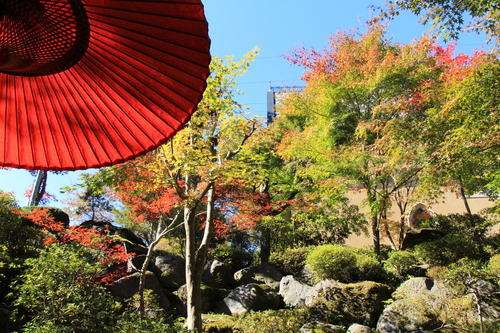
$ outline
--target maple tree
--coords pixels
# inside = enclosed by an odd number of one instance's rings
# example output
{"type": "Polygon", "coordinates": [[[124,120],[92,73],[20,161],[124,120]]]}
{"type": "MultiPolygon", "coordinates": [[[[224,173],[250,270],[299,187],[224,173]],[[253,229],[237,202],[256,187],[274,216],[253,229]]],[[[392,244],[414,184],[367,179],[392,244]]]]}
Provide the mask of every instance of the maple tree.
{"type": "Polygon", "coordinates": [[[302,164],[300,173],[309,177],[316,182],[320,194],[325,197],[334,196],[361,185],[360,190],[366,192],[375,251],[379,252],[382,222],[389,218],[388,213],[396,192],[413,181],[421,171],[428,152],[417,138],[418,126],[427,116],[426,111],[433,106],[434,100],[425,98],[426,91],[432,88],[446,69],[436,58],[432,48],[434,44],[431,40],[423,38],[407,45],[393,44],[385,36],[386,25],[374,21],[368,24],[366,32],[340,31],[330,37],[329,48],[322,51],[297,47],[286,57],[294,64],[302,66],[307,70],[304,76],[307,85],[303,93],[291,95],[284,103],[277,121],[287,130],[278,147],[280,155],[290,161],[300,159],[302,164]],[[413,134],[412,140],[406,140],[413,134]]]}
{"type": "Polygon", "coordinates": [[[446,48],[438,48],[439,60],[449,68],[442,76],[442,89],[434,91],[435,97],[443,101],[442,106],[429,113],[429,117],[421,125],[422,132],[421,140],[434,147],[429,163],[429,167],[422,181],[452,188],[463,199],[466,212],[472,214],[471,210],[468,204],[467,197],[480,192],[486,194],[492,198],[496,198],[498,194],[498,187],[493,184],[499,168],[498,154],[500,146],[498,139],[499,135],[498,84],[498,58],[484,52],[477,52],[470,56],[463,55],[453,56],[453,43],[446,48]]]}
{"type": "Polygon", "coordinates": [[[461,32],[467,32],[484,33],[488,36],[488,40],[498,44],[500,36],[500,27],[498,23],[500,19],[500,5],[498,1],[494,0],[464,0],[460,1],[446,0],[386,0],[387,6],[382,15],[386,17],[395,17],[403,10],[408,10],[421,17],[421,21],[424,25],[430,23],[438,33],[442,33],[446,40],[457,40],[461,32]]]}
{"type": "MultiPolygon", "coordinates": [[[[187,300],[187,329],[201,331],[201,279],[211,241],[215,233],[222,233],[228,228],[224,221],[224,216],[217,212],[222,205],[222,199],[229,194],[227,186],[236,179],[243,180],[255,177],[255,162],[258,157],[246,152],[244,146],[260,125],[256,119],[246,115],[243,107],[235,101],[234,95],[240,93],[236,88],[236,78],[244,73],[257,53],[257,48],[238,61],[234,61],[232,57],[221,58],[214,56],[211,65],[211,75],[207,81],[207,88],[196,112],[187,125],[165,144],[152,153],[144,157],[122,165],[100,170],[98,174],[109,181],[109,185],[119,200],[131,210],[131,217],[138,223],[158,227],[154,240],[148,246],[148,259],[154,246],[168,231],[180,225],[184,227],[185,245],[187,300]]],[[[145,262],[141,271],[145,272],[147,266],[145,262]]]]}

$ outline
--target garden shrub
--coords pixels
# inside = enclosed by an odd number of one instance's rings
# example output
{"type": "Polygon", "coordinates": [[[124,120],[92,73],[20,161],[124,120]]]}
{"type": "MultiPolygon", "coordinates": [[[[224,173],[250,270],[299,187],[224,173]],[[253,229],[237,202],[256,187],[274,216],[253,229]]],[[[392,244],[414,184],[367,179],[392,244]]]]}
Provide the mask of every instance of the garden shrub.
{"type": "Polygon", "coordinates": [[[477,214],[452,214],[448,215],[440,215],[433,217],[426,221],[426,225],[449,235],[452,234],[460,234],[464,236],[464,238],[476,244],[481,244],[486,237],[488,232],[494,224],[493,221],[489,221],[477,214]]]}
{"type": "Polygon", "coordinates": [[[298,275],[303,267],[306,263],[307,255],[312,251],[312,247],[305,247],[303,248],[291,249],[284,252],[276,253],[271,254],[269,262],[274,265],[285,275],[298,275]]]}
{"type": "Polygon", "coordinates": [[[37,258],[30,258],[25,261],[27,268],[19,280],[19,284],[15,287],[17,299],[16,304],[26,309],[32,316],[32,321],[26,325],[25,332],[111,332],[117,318],[114,314],[116,302],[103,286],[97,285],[93,281],[102,271],[101,265],[94,261],[89,261],[88,257],[94,257],[84,247],[75,243],[64,245],[55,243],[45,247],[37,258]]]}
{"type": "Polygon", "coordinates": [[[388,273],[393,275],[398,279],[405,279],[411,270],[411,268],[419,263],[418,259],[412,252],[405,250],[398,251],[394,251],[389,253],[388,258],[384,262],[384,268],[388,273]]]}
{"type": "Polygon", "coordinates": [[[307,256],[306,263],[310,265],[311,269],[315,274],[315,275],[318,280],[325,279],[334,279],[341,282],[351,282],[353,278],[353,273],[356,267],[356,257],[353,251],[349,248],[336,244],[329,244],[327,245],[322,245],[317,247],[307,256]]]}
{"type": "Polygon", "coordinates": [[[173,333],[179,333],[183,332],[188,333],[188,330],[181,327],[177,325],[171,324],[166,322],[160,318],[147,318],[141,319],[137,313],[129,313],[127,312],[120,316],[118,320],[115,329],[111,332],[116,333],[137,333],[150,332],[173,333]]]}
{"type": "Polygon", "coordinates": [[[375,252],[369,249],[360,247],[353,248],[356,259],[356,268],[353,274],[355,276],[355,280],[360,281],[381,281],[383,278],[383,266],[379,261],[375,252]]]}
{"type": "Polygon", "coordinates": [[[424,263],[435,266],[446,266],[459,260],[466,257],[473,259],[481,258],[482,256],[477,246],[463,237],[462,235],[456,234],[449,235],[446,235],[441,238],[434,241],[422,243],[415,246],[414,250],[415,256],[424,263]]]}
{"type": "Polygon", "coordinates": [[[383,275],[383,271],[382,266],[379,262],[375,253],[369,249],[344,246],[336,244],[320,245],[313,250],[307,255],[306,263],[310,265],[312,270],[315,274],[317,279],[332,279],[346,283],[355,281],[370,280],[380,280],[383,275]]]}
{"type": "Polygon", "coordinates": [[[203,314],[204,323],[203,324],[203,333],[227,333],[225,332],[231,333],[233,332],[233,328],[235,324],[236,318],[230,315],[222,314],[203,314]]]}

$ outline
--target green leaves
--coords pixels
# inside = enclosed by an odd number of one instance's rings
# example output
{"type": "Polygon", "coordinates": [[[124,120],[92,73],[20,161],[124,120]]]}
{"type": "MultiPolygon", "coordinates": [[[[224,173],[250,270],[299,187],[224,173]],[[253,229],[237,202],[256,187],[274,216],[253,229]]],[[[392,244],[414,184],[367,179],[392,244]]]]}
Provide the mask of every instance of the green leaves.
{"type": "Polygon", "coordinates": [[[93,279],[100,274],[102,269],[99,263],[88,261],[89,252],[82,246],[75,243],[65,245],[54,243],[44,248],[40,253],[39,257],[26,260],[27,269],[15,287],[17,291],[17,297],[16,304],[24,307],[33,314],[33,320],[27,328],[27,332],[49,331],[53,332],[90,331],[111,332],[114,324],[115,316],[113,311],[115,305],[113,297],[101,286],[94,284],[93,279]]]}

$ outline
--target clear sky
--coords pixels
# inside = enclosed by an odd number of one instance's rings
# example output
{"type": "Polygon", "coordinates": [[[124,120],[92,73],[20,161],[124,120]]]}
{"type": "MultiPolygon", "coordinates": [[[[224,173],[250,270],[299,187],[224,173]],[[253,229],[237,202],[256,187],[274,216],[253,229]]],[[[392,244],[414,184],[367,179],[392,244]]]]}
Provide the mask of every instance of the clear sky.
{"type": "MultiPolygon", "coordinates": [[[[204,0],[205,11],[208,22],[211,41],[211,53],[220,57],[233,54],[237,60],[257,45],[260,49],[260,53],[247,72],[239,81],[239,87],[245,95],[238,98],[241,103],[249,107],[252,114],[265,117],[266,113],[266,93],[269,89],[269,85],[302,85],[300,78],[303,73],[302,68],[290,64],[281,57],[295,46],[313,47],[319,50],[327,46],[328,38],[335,31],[358,27],[370,17],[370,6],[384,6],[384,0],[353,0],[349,1],[329,0],[256,0],[249,1],[236,0],[204,0]]],[[[409,43],[414,39],[421,37],[426,28],[420,25],[417,18],[408,12],[392,21],[387,35],[395,42],[409,43]]],[[[25,205],[27,199],[23,196],[24,190],[32,184],[35,179],[25,170],[0,170],[0,189],[7,192],[14,192],[21,205],[25,205]]],[[[76,183],[80,172],[71,172],[66,175],[60,176],[49,174],[48,185],[48,192],[60,197],[59,188],[76,183]]],[[[474,35],[463,35],[458,43],[457,52],[470,53],[484,44],[484,38],[474,35]]],[[[57,202],[53,206],[61,206],[57,202]]]]}

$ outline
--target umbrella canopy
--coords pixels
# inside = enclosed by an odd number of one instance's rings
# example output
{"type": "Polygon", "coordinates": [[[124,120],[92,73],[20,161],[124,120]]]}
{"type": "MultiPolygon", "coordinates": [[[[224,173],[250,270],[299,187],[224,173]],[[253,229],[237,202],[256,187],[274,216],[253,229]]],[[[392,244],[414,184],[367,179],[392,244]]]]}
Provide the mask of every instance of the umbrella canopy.
{"type": "Polygon", "coordinates": [[[0,0],[0,166],[44,170],[75,170],[107,166],[123,162],[152,150],[167,141],[189,120],[202,96],[209,73],[208,67],[210,62],[208,28],[202,4],[195,0],[0,0]]]}

